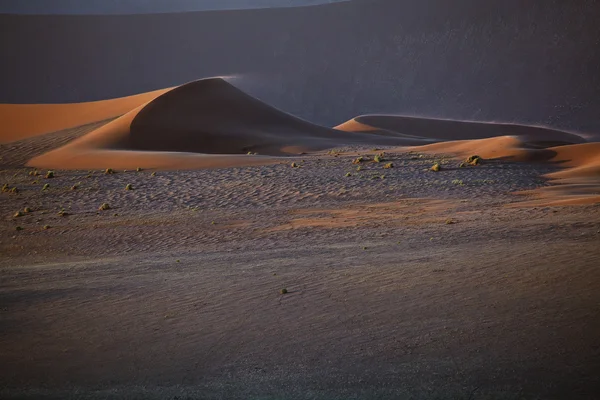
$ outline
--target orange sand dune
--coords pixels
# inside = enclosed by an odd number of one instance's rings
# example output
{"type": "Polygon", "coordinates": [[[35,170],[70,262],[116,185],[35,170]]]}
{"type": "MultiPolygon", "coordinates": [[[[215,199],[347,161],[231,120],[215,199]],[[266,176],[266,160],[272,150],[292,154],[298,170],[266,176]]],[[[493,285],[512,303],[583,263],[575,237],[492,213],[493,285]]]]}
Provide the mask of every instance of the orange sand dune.
{"type": "Polygon", "coordinates": [[[357,117],[338,126],[334,129],[353,132],[366,132],[379,130],[401,134],[407,137],[419,138],[423,140],[436,141],[457,140],[478,139],[502,136],[518,136],[532,147],[547,147],[554,145],[585,143],[585,139],[578,135],[571,133],[542,127],[510,124],[473,122],[425,118],[410,117],[391,115],[367,115],[357,117]]]}
{"type": "Polygon", "coordinates": [[[559,185],[547,187],[523,193],[534,194],[539,198],[528,204],[535,205],[567,205],[600,203],[600,143],[588,143],[551,147],[544,149],[535,149],[523,140],[513,137],[504,136],[477,140],[453,141],[414,147],[409,149],[422,152],[443,153],[455,155],[462,158],[477,154],[485,159],[506,159],[516,161],[542,161],[554,163],[564,169],[545,175],[559,185]]]}
{"type": "Polygon", "coordinates": [[[0,144],[19,140],[42,134],[70,128],[119,116],[124,114],[140,105],[145,103],[170,90],[165,89],[121,98],[92,102],[64,104],[0,104],[0,144]]]}
{"type": "Polygon", "coordinates": [[[29,166],[62,169],[115,168],[172,168],[177,169],[262,164],[275,161],[271,156],[284,156],[325,149],[347,144],[404,145],[413,143],[399,137],[338,131],[313,124],[278,110],[246,94],[219,77],[192,82],[168,91],[107,125],[63,147],[30,160],[29,166]],[[261,154],[249,157],[248,152],[261,154]]]}

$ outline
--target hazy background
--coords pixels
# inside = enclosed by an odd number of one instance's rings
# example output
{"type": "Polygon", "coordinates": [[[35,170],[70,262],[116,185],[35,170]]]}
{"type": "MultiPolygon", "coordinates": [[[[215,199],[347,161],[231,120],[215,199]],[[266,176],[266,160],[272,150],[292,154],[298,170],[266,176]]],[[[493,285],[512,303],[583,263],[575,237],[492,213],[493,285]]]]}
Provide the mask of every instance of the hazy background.
{"type": "Polygon", "coordinates": [[[452,0],[355,0],[313,7],[197,12],[124,16],[30,16],[0,15],[0,51],[4,56],[0,68],[0,102],[69,102],[95,100],[132,94],[175,85],[200,78],[219,75],[237,75],[236,85],[265,101],[316,123],[333,125],[362,113],[390,113],[447,118],[543,124],[564,129],[600,132],[600,2],[595,0],[452,0]]]}

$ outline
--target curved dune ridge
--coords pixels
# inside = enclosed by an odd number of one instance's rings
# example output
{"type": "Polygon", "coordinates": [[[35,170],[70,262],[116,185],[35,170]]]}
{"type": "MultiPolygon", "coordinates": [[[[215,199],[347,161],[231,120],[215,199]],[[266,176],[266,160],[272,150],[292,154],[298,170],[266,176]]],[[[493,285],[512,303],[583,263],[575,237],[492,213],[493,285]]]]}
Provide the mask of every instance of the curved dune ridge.
{"type": "Polygon", "coordinates": [[[575,134],[543,127],[513,124],[464,121],[411,117],[391,115],[365,115],[357,117],[338,126],[334,129],[355,132],[385,132],[425,141],[441,141],[478,139],[510,135],[520,137],[523,142],[533,147],[548,147],[554,145],[585,143],[587,141],[583,137],[575,134]]]}
{"type": "Polygon", "coordinates": [[[121,98],[82,103],[60,104],[0,104],[0,143],[6,143],[60,130],[72,128],[86,124],[105,120],[122,115],[136,107],[149,101],[171,89],[163,89],[146,93],[121,98]]]}
{"type": "Polygon", "coordinates": [[[401,138],[353,132],[343,132],[313,124],[272,107],[243,92],[221,78],[210,78],[192,82],[170,90],[89,134],[58,149],[32,159],[27,165],[38,167],[65,169],[114,168],[133,168],[137,167],[174,169],[220,167],[224,166],[261,164],[273,162],[273,156],[297,155],[305,152],[322,150],[342,145],[400,145],[411,144],[401,138]],[[256,156],[247,156],[248,152],[260,154],[256,156]]]}

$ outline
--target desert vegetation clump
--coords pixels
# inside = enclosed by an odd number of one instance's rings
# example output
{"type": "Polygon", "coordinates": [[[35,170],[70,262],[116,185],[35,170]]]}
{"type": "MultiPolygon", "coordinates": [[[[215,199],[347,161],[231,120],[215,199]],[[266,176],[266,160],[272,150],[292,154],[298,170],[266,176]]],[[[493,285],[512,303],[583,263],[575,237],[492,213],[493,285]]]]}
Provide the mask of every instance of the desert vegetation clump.
{"type": "Polygon", "coordinates": [[[51,226],[49,225],[44,225],[43,228],[45,230],[51,229],[51,226]]]}
{"type": "Polygon", "coordinates": [[[465,162],[461,162],[463,163],[460,163],[459,168],[464,168],[468,166],[469,165],[465,162]]]}
{"type": "Polygon", "coordinates": [[[127,191],[133,190],[133,186],[131,184],[127,184],[125,188],[125,190],[129,190],[127,191]]]}
{"type": "Polygon", "coordinates": [[[39,175],[39,171],[38,173],[37,169],[35,169],[29,172],[29,176],[37,176],[39,175]]]}
{"type": "Polygon", "coordinates": [[[140,167],[137,167],[136,170],[136,172],[140,172],[144,170],[140,167]]]}
{"type": "Polygon", "coordinates": [[[10,193],[16,194],[19,193],[19,189],[17,187],[13,187],[10,189],[10,193]]]}
{"type": "Polygon", "coordinates": [[[107,168],[106,170],[105,168],[104,174],[114,174],[114,170],[111,168],[107,168]]]}
{"type": "Polygon", "coordinates": [[[385,157],[384,159],[385,154],[383,152],[376,155],[373,160],[374,162],[379,163],[385,161],[385,157]]]}
{"type": "Polygon", "coordinates": [[[23,211],[25,213],[31,213],[32,211],[33,210],[29,207],[25,207],[23,211]]]}
{"type": "Polygon", "coordinates": [[[482,159],[480,156],[476,155],[472,155],[465,160],[465,163],[471,165],[476,166],[474,165],[479,165],[482,163],[482,159]]]}
{"type": "Polygon", "coordinates": [[[441,170],[441,165],[439,163],[435,163],[431,168],[431,171],[436,172],[442,171],[441,170]]]}
{"type": "Polygon", "coordinates": [[[156,172],[152,172],[151,175],[153,177],[157,176],[156,175],[156,172]]]}
{"type": "Polygon", "coordinates": [[[15,229],[16,231],[20,231],[24,229],[24,228],[20,226],[16,226],[15,229]]]}
{"type": "Polygon", "coordinates": [[[22,217],[24,215],[21,211],[17,211],[14,215],[14,218],[22,217]]]}
{"type": "Polygon", "coordinates": [[[70,190],[71,190],[73,191],[78,189],[78,185],[76,184],[72,186],[70,190]]]}
{"type": "Polygon", "coordinates": [[[359,164],[365,161],[365,158],[361,156],[359,157],[355,159],[354,159],[352,163],[355,164],[359,164]]]}
{"type": "Polygon", "coordinates": [[[462,186],[464,185],[464,182],[461,180],[456,179],[452,181],[452,184],[462,186]]]}
{"type": "Polygon", "coordinates": [[[350,177],[353,175],[349,172],[347,173],[346,173],[345,177],[350,177]]]}
{"type": "Polygon", "coordinates": [[[297,168],[299,167],[297,163],[293,162],[291,164],[292,169],[293,168],[297,168]]]}
{"type": "Polygon", "coordinates": [[[360,167],[359,165],[356,169],[357,172],[360,172],[362,169],[361,165],[360,167]]]}
{"type": "Polygon", "coordinates": [[[45,191],[49,189],[50,187],[50,185],[48,184],[44,184],[43,189],[42,187],[42,191],[45,191]]]}
{"type": "Polygon", "coordinates": [[[280,294],[287,294],[288,292],[287,288],[283,288],[280,290],[280,294]]]}
{"type": "Polygon", "coordinates": [[[384,166],[384,169],[390,169],[394,167],[393,163],[389,162],[388,164],[387,162],[384,166]]]}
{"type": "Polygon", "coordinates": [[[55,177],[55,175],[54,171],[50,170],[48,170],[45,176],[46,179],[51,179],[55,177]]]}
{"type": "Polygon", "coordinates": [[[4,184],[2,187],[2,192],[7,192],[11,189],[9,189],[9,185],[8,184],[4,184]]]}
{"type": "Polygon", "coordinates": [[[104,203],[100,205],[99,210],[102,211],[109,210],[110,208],[110,207],[108,203],[104,203]]]}

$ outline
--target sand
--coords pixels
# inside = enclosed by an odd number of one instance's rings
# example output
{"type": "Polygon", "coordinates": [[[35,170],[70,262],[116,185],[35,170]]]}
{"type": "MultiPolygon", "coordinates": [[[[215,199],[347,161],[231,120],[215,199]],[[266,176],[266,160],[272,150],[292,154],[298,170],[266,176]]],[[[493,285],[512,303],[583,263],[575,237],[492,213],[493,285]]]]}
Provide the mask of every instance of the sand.
{"type": "Polygon", "coordinates": [[[122,115],[142,104],[147,102],[168,90],[164,89],[156,91],[115,99],[83,103],[61,104],[0,104],[0,119],[2,123],[0,127],[0,143],[7,143],[42,134],[53,132],[107,119],[122,115]]]}
{"type": "Polygon", "coordinates": [[[137,167],[171,169],[209,168],[228,166],[256,165],[275,162],[278,156],[291,156],[352,144],[395,145],[412,143],[395,137],[349,132],[342,132],[310,123],[274,108],[243,92],[221,78],[210,78],[189,83],[167,92],[86,136],[56,150],[30,160],[27,165],[42,168],[71,169],[115,168],[124,169],[137,167]]]}
{"type": "Polygon", "coordinates": [[[54,179],[32,178],[27,167],[1,170],[0,180],[20,188],[19,194],[0,193],[0,264],[1,284],[0,398],[162,399],[167,398],[212,399],[307,398],[321,399],[350,398],[504,398],[592,398],[600,387],[597,373],[600,279],[598,275],[600,216],[599,206],[508,208],[532,197],[511,194],[549,185],[542,175],[559,171],[557,165],[496,160],[471,168],[457,168],[454,159],[383,148],[394,169],[384,169],[382,163],[366,162],[356,171],[355,154],[372,153],[373,148],[339,148],[340,155],[304,155],[297,169],[288,164],[181,171],[118,171],[110,176],[97,171],[57,170],[54,179]],[[11,216],[26,205],[33,211],[17,219],[11,216]],[[428,171],[435,161],[442,162],[442,173],[428,171]],[[112,209],[97,211],[105,201],[112,209]],[[62,207],[68,215],[57,215],[62,207]]]}
{"type": "Polygon", "coordinates": [[[586,143],[583,136],[544,128],[384,116],[362,117],[332,129],[312,124],[259,101],[218,77],[188,83],[161,94],[116,118],[0,144],[0,183],[17,190],[0,192],[0,276],[0,397],[10,399],[68,398],[97,399],[226,399],[465,398],[551,398],[590,399],[600,391],[598,335],[600,204],[600,143],[586,143]],[[460,161],[476,153],[484,158],[480,166],[459,167],[460,161]],[[55,170],[53,178],[43,178],[47,167],[55,170]],[[439,172],[430,171],[435,162],[442,166],[439,172]]]}

